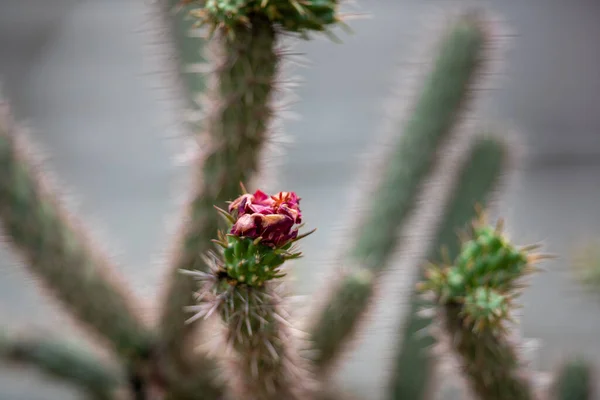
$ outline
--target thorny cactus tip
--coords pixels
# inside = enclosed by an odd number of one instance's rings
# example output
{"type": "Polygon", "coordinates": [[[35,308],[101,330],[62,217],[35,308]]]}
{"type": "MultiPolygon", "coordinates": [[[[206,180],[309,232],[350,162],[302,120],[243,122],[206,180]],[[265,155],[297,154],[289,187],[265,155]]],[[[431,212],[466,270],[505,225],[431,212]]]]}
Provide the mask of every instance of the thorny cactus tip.
{"type": "Polygon", "coordinates": [[[299,258],[302,254],[294,248],[294,243],[314,232],[316,229],[300,234],[302,215],[299,205],[300,199],[294,192],[280,192],[274,195],[269,195],[257,189],[254,194],[245,193],[230,203],[227,211],[214,206],[228,223],[228,233],[218,232],[218,239],[212,241],[219,246],[219,254],[212,253],[213,276],[225,281],[231,285],[262,286],[265,282],[285,275],[280,269],[285,261],[299,258]]]}
{"type": "Polygon", "coordinates": [[[513,301],[519,294],[517,280],[537,270],[536,263],[542,259],[551,258],[551,256],[531,252],[540,246],[532,245],[519,248],[510,243],[503,233],[503,223],[500,219],[495,227],[487,224],[485,215],[481,214],[472,225],[472,235],[463,239],[460,253],[454,262],[447,261],[442,265],[430,265],[426,273],[426,280],[419,284],[419,290],[434,294],[437,303],[444,305],[456,304],[461,306],[463,319],[466,324],[472,325],[475,330],[488,329],[503,329],[504,322],[510,320],[510,312],[513,306],[513,301]]]}
{"type": "Polygon", "coordinates": [[[339,1],[335,0],[182,0],[181,4],[193,6],[189,14],[198,20],[198,25],[209,25],[212,31],[222,29],[231,34],[237,26],[251,26],[254,18],[264,19],[275,25],[279,26],[288,32],[303,33],[310,31],[325,32],[328,26],[341,22],[337,12],[339,1]]]}

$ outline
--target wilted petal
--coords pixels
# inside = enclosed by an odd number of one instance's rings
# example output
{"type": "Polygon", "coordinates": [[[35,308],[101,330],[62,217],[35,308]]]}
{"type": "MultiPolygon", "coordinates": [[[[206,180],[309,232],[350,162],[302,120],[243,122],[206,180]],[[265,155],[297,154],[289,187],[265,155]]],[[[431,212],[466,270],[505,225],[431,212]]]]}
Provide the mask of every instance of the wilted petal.
{"type": "Polygon", "coordinates": [[[291,218],[292,218],[295,223],[300,223],[301,221],[301,215],[299,209],[290,208],[288,205],[284,204],[279,207],[278,212],[291,218]]]}
{"type": "Polygon", "coordinates": [[[231,213],[234,211],[238,211],[239,215],[245,215],[244,210],[249,200],[251,200],[252,196],[253,195],[247,194],[243,194],[245,195],[240,196],[229,205],[228,211],[231,213]]]}
{"type": "Polygon", "coordinates": [[[260,190],[256,190],[253,196],[253,203],[264,205],[268,205],[272,204],[272,200],[270,196],[260,190]]]}
{"type": "Polygon", "coordinates": [[[257,225],[255,215],[257,214],[245,214],[238,219],[231,229],[231,233],[237,236],[243,236],[254,237],[257,231],[257,225]]]}

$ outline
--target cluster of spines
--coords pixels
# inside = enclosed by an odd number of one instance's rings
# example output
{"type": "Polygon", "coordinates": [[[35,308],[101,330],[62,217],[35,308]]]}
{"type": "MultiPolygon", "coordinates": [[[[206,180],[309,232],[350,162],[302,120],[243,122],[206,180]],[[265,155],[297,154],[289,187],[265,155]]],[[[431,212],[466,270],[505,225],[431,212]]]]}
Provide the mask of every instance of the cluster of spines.
{"type": "Polygon", "coordinates": [[[482,213],[473,224],[472,235],[463,239],[458,257],[441,265],[432,264],[426,272],[426,279],[420,286],[420,290],[434,294],[435,302],[440,305],[444,331],[450,338],[449,342],[460,359],[472,389],[478,397],[492,400],[510,398],[526,400],[534,398],[531,382],[524,374],[523,366],[514,343],[510,340],[508,325],[515,307],[514,300],[520,293],[520,287],[517,283],[526,275],[536,270],[535,263],[547,256],[530,253],[538,246],[530,246],[520,249],[511,244],[502,233],[502,224],[498,223],[495,227],[488,225],[482,213]]]}
{"type": "Polygon", "coordinates": [[[480,220],[473,227],[473,237],[463,242],[459,256],[454,261],[446,260],[446,265],[431,265],[426,274],[426,281],[421,284],[422,290],[430,290],[434,292],[440,304],[460,304],[463,310],[462,315],[465,324],[472,325],[477,332],[485,328],[502,329],[504,323],[510,318],[509,312],[513,306],[512,300],[519,294],[516,284],[519,279],[535,271],[534,264],[542,256],[526,253],[538,246],[531,246],[521,249],[514,247],[502,234],[501,219],[495,228],[480,220]]]}
{"type": "MultiPolygon", "coordinates": [[[[231,382],[229,389],[234,397],[260,400],[279,399],[284,398],[294,400],[304,399],[313,383],[308,362],[299,355],[288,316],[283,308],[282,298],[278,292],[279,278],[285,276],[277,270],[287,259],[300,257],[299,251],[291,257],[281,255],[287,251],[260,245],[260,241],[221,233],[217,242],[222,249],[220,253],[210,252],[206,258],[211,264],[211,271],[207,273],[198,271],[182,271],[199,279],[198,305],[190,306],[188,310],[196,313],[190,320],[205,319],[217,313],[220,317],[225,329],[226,354],[232,354],[233,363],[225,363],[224,368],[231,382]],[[270,256],[278,256],[261,271],[262,262],[270,256]],[[240,265],[245,258],[247,263],[240,265]],[[271,269],[275,263],[278,268],[271,269]]],[[[293,243],[289,243],[285,248],[289,248],[293,243]]]]}
{"type": "Polygon", "coordinates": [[[280,27],[286,31],[303,34],[309,31],[325,32],[329,26],[340,22],[337,10],[339,1],[333,0],[204,0],[200,1],[190,0],[183,0],[186,3],[199,6],[190,11],[191,15],[198,19],[199,25],[210,25],[211,31],[224,30],[230,37],[235,38],[236,28],[240,26],[251,26],[257,17],[263,18],[269,23],[280,27]]]}

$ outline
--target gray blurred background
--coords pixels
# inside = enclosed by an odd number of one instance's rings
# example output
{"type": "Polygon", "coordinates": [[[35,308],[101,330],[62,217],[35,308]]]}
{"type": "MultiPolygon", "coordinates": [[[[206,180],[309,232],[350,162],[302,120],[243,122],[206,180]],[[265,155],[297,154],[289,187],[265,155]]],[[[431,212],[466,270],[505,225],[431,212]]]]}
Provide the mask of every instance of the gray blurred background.
{"type": "MultiPolygon", "coordinates": [[[[143,0],[0,0],[0,81],[19,118],[25,121],[46,155],[48,165],[78,203],[78,212],[115,254],[135,293],[153,303],[162,273],[155,262],[168,243],[165,219],[175,212],[174,188],[187,171],[172,162],[180,143],[167,137],[174,115],[164,93],[159,75],[148,73],[160,68],[151,54],[158,50],[148,47],[148,3],[143,0]]],[[[600,234],[599,200],[600,102],[600,5],[594,0],[494,0],[486,3],[518,34],[506,56],[503,80],[483,108],[487,119],[516,127],[529,151],[519,180],[504,193],[501,205],[513,238],[521,242],[544,241],[547,250],[561,257],[545,264],[546,272],[538,275],[524,297],[523,335],[543,340],[537,359],[542,369],[549,369],[566,354],[584,352],[600,361],[597,339],[600,328],[600,300],[583,294],[566,270],[572,248],[585,237],[600,234]]],[[[278,177],[283,187],[301,193],[307,221],[318,221],[319,232],[304,242],[305,259],[297,264],[297,293],[310,294],[319,287],[320,261],[326,258],[333,226],[341,222],[338,210],[361,168],[360,155],[380,132],[381,106],[402,63],[410,61],[414,42],[425,31],[421,22],[434,5],[449,5],[442,0],[372,0],[360,4],[373,18],[352,23],[356,34],[343,36],[344,45],[333,44],[324,39],[299,44],[313,65],[299,71],[306,83],[296,91],[302,99],[295,109],[303,120],[287,122],[286,131],[294,139],[278,177]]],[[[0,257],[0,317],[3,324],[34,325],[82,337],[38,291],[36,284],[5,250],[0,257]]],[[[374,335],[359,353],[351,368],[344,370],[343,384],[370,399],[377,398],[378,383],[390,354],[374,335]]],[[[76,398],[68,390],[25,373],[0,370],[0,399],[57,399],[76,398]]],[[[387,315],[394,318],[393,305],[387,315]]]]}

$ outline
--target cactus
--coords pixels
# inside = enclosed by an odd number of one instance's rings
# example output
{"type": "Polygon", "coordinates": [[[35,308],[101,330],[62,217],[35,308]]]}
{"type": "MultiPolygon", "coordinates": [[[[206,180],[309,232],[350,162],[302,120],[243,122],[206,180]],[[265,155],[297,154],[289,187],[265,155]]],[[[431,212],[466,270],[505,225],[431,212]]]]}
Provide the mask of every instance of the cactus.
{"type": "Polygon", "coordinates": [[[557,374],[553,389],[553,398],[557,400],[593,400],[595,393],[595,389],[593,373],[593,369],[588,360],[580,357],[568,361],[562,365],[557,374]]]}
{"type": "MultiPolygon", "coordinates": [[[[448,200],[443,216],[430,246],[428,258],[430,262],[441,263],[441,251],[443,247],[446,257],[456,258],[460,249],[458,237],[455,232],[457,226],[465,226],[476,217],[475,209],[471,204],[485,205],[488,201],[494,186],[498,185],[501,173],[509,162],[509,149],[505,144],[490,136],[484,136],[473,143],[470,153],[460,172],[452,198],[448,200]]],[[[423,335],[423,330],[433,323],[432,319],[420,316],[419,312],[422,308],[432,306],[430,302],[416,291],[411,294],[411,310],[400,341],[390,389],[391,397],[395,399],[424,398],[427,394],[428,379],[434,361],[427,350],[434,344],[435,340],[430,333],[423,335]]],[[[419,281],[424,278],[424,270],[418,276],[419,281]]]]}
{"type": "Polygon", "coordinates": [[[432,265],[426,272],[426,279],[421,285],[422,289],[431,291],[436,301],[442,308],[444,329],[450,337],[449,341],[462,360],[462,368],[467,375],[473,390],[479,398],[492,399],[534,399],[530,381],[522,369],[522,364],[507,332],[507,323],[510,319],[515,300],[519,295],[517,280],[534,271],[533,264],[543,256],[528,253],[529,248],[517,249],[502,235],[501,222],[494,228],[488,225],[481,215],[479,220],[473,226],[472,236],[464,240],[459,253],[455,260],[438,265],[432,265]]]}
{"type": "MultiPolygon", "coordinates": [[[[118,369],[60,341],[24,339],[12,334],[0,337],[0,359],[29,365],[78,387],[85,396],[92,399],[161,398],[173,400],[219,399],[296,400],[347,398],[338,393],[328,375],[377,299],[378,287],[393,265],[393,253],[407,249],[400,233],[411,235],[410,217],[419,213],[420,198],[433,181],[448,183],[438,194],[443,201],[427,251],[427,260],[432,264],[425,274],[419,264],[406,275],[415,275],[435,301],[423,300],[416,289],[410,298],[412,310],[399,335],[401,342],[390,381],[390,399],[423,399],[433,383],[428,373],[436,359],[423,350],[434,339],[449,342],[476,397],[483,399],[533,399],[532,385],[506,328],[518,290],[515,282],[530,272],[532,263],[540,258],[517,248],[496,229],[477,219],[472,236],[460,242],[456,233],[476,218],[476,206],[486,207],[502,174],[508,169],[512,148],[503,138],[481,131],[475,135],[463,135],[459,122],[464,119],[473,86],[486,63],[486,51],[494,39],[484,14],[467,12],[444,31],[436,58],[408,117],[395,128],[394,136],[361,218],[356,219],[348,249],[339,262],[346,270],[336,272],[324,290],[324,304],[312,304],[310,324],[303,332],[294,326],[286,299],[285,279],[292,260],[300,258],[299,241],[313,231],[304,231],[300,199],[294,192],[266,193],[254,187],[261,168],[262,153],[271,136],[271,127],[277,112],[272,102],[281,88],[279,76],[285,53],[279,45],[284,34],[308,39],[311,32],[326,33],[343,22],[337,0],[165,0],[159,5],[169,24],[179,60],[178,73],[187,71],[183,64],[200,60],[200,49],[206,50],[207,73],[190,75],[183,79],[188,103],[195,103],[200,93],[205,121],[192,127],[196,144],[202,151],[195,161],[194,180],[165,276],[166,289],[156,327],[137,317],[135,301],[112,271],[113,266],[61,204],[55,191],[43,178],[4,102],[0,119],[0,226],[32,274],[40,278],[69,312],[110,349],[120,364],[118,369]],[[415,334],[417,310],[425,304],[436,307],[438,318],[419,321],[422,326],[432,326],[429,337],[419,339],[415,334]],[[217,340],[210,352],[194,345],[207,329],[217,330],[217,340]],[[471,143],[459,162],[447,162],[460,141],[471,143]],[[205,40],[185,36],[192,23],[208,35],[205,40]]],[[[589,375],[585,369],[563,374],[569,394],[589,386],[589,375]]]]}

